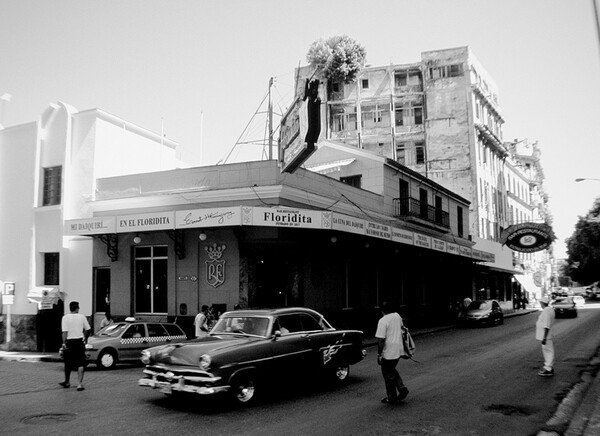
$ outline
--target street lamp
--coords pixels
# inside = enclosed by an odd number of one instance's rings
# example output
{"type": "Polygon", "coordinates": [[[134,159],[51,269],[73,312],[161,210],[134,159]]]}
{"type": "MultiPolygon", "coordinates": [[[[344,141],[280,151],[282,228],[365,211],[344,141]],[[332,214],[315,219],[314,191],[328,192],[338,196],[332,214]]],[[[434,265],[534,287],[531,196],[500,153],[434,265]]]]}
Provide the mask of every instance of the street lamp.
{"type": "Polygon", "coordinates": [[[596,178],[577,178],[576,177],[575,182],[590,181],[600,181],[600,179],[596,178]]]}

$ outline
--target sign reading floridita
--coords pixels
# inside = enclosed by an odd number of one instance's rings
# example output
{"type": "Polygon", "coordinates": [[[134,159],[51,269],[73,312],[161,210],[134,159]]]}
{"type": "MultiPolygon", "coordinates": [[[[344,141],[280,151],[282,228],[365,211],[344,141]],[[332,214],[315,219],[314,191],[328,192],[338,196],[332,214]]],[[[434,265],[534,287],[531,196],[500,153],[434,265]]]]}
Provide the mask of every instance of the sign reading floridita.
{"type": "Polygon", "coordinates": [[[438,239],[431,236],[395,227],[389,225],[328,211],[275,207],[271,208],[265,207],[237,206],[208,209],[199,209],[110,217],[99,217],[66,221],[65,226],[65,234],[69,236],[80,235],[91,235],[143,231],[236,226],[257,226],[314,229],[327,229],[373,237],[399,243],[471,258],[486,262],[495,262],[494,254],[438,239]]]}

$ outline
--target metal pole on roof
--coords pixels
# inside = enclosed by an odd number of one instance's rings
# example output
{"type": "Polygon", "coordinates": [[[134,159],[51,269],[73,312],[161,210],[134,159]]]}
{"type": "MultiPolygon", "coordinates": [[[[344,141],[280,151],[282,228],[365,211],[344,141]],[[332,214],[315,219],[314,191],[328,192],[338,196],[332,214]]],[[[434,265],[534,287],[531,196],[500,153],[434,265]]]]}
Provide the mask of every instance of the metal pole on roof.
{"type": "Polygon", "coordinates": [[[273,111],[271,95],[271,89],[273,85],[273,77],[269,78],[268,97],[268,124],[269,134],[268,139],[269,155],[268,159],[271,160],[273,159],[273,111]]]}

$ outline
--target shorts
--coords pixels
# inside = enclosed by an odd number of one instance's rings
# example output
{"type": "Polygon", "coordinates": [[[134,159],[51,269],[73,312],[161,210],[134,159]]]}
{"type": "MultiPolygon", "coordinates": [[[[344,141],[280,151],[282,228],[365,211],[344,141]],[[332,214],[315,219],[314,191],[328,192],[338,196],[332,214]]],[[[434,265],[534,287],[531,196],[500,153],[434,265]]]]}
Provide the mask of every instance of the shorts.
{"type": "Polygon", "coordinates": [[[84,367],[86,362],[85,349],[85,344],[82,338],[77,339],[68,339],[66,343],[67,347],[64,353],[65,365],[71,368],[75,368],[84,367]]]}

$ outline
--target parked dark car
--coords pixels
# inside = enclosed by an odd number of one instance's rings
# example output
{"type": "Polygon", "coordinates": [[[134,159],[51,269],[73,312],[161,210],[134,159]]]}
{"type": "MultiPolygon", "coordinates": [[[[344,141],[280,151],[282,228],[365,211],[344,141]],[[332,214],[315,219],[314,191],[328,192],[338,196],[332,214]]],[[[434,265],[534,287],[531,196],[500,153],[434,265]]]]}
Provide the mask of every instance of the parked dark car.
{"type": "Polygon", "coordinates": [[[107,326],[88,338],[86,346],[86,361],[95,363],[99,368],[111,369],[119,362],[139,362],[140,354],[144,349],[154,346],[177,342],[185,341],[187,338],[183,330],[177,324],[171,323],[145,322],[136,321],[132,318],[125,321],[112,324],[107,326]]]}
{"type": "Polygon", "coordinates": [[[577,305],[573,297],[562,297],[557,299],[551,304],[554,309],[556,317],[577,317],[578,314],[577,305]]]}
{"type": "Polygon", "coordinates": [[[314,376],[318,374],[329,376],[332,380],[343,381],[349,376],[349,366],[362,360],[366,354],[362,347],[363,333],[357,330],[338,330],[332,327],[320,313],[306,308],[284,308],[276,309],[234,311],[223,314],[208,336],[185,343],[150,348],[142,352],[142,362],[146,364],[143,377],[138,385],[158,389],[166,394],[184,392],[205,395],[227,392],[235,402],[243,404],[252,401],[266,380],[285,382],[300,375],[314,376]]]}
{"type": "Polygon", "coordinates": [[[474,300],[469,305],[466,310],[465,322],[469,325],[486,325],[503,324],[504,320],[503,312],[499,304],[496,300],[474,300]]]}

